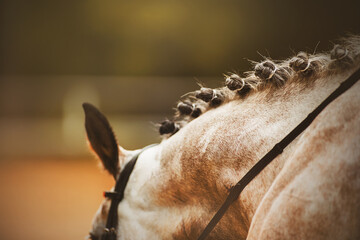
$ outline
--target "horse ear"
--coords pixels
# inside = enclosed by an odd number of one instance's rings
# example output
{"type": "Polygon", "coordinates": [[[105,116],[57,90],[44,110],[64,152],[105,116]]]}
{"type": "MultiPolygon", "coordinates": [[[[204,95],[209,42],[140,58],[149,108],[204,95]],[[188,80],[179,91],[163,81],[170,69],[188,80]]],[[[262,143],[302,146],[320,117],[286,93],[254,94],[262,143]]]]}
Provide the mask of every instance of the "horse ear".
{"type": "Polygon", "coordinates": [[[85,126],[87,134],[88,139],[92,148],[101,160],[106,170],[116,178],[117,173],[119,169],[119,148],[115,136],[109,123],[105,116],[95,107],[88,103],[84,103],[83,107],[85,114],[85,126]]]}

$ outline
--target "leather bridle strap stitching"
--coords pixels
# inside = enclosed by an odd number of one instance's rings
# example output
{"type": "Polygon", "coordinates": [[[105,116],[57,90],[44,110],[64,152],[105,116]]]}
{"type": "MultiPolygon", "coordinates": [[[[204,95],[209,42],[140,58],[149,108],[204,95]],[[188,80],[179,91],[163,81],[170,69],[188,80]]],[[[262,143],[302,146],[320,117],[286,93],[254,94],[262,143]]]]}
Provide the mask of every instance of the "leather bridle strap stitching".
{"type": "Polygon", "coordinates": [[[242,191],[260,172],[280,154],[282,153],[283,149],[287,146],[309,126],[312,122],[320,113],[324,108],[339,96],[346,91],[356,83],[360,78],[360,69],[357,69],[348,79],[341,83],[339,87],[335,90],[316,108],[298,125],[287,135],[279,142],[263,157],[255,164],[235,186],[231,188],[230,192],[228,196],[220,208],[205,228],[198,240],[204,240],[210,233],[223,216],[229,207],[238,197],[242,191]]]}
{"type": "Polygon", "coordinates": [[[118,215],[117,211],[119,203],[121,202],[124,196],[124,192],[128,182],[130,176],[133,170],[139,156],[143,151],[158,144],[153,144],[144,148],[131,159],[125,166],[123,171],[121,171],[120,175],[115,185],[113,192],[104,192],[104,196],[111,199],[111,203],[106,224],[103,235],[101,236],[101,240],[116,240],[117,234],[116,230],[118,225],[118,215]]]}

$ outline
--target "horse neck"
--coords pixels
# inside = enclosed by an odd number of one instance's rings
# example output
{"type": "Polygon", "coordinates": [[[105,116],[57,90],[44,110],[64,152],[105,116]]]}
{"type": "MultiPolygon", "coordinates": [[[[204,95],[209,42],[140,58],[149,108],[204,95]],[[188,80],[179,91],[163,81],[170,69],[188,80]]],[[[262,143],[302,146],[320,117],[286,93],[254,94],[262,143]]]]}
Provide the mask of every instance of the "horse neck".
{"type": "MultiPolygon", "coordinates": [[[[237,183],[246,172],[279,141],[299,123],[348,76],[350,71],[342,76],[333,76],[301,83],[296,81],[290,82],[278,89],[266,89],[262,91],[256,92],[244,99],[232,100],[219,107],[208,111],[198,118],[192,121],[173,136],[162,143],[161,164],[166,173],[161,176],[163,185],[161,192],[158,196],[158,203],[165,205],[171,202],[179,207],[184,206],[198,206],[197,216],[187,218],[196,220],[201,230],[224,200],[231,186],[237,183]]],[[[288,156],[292,153],[294,144],[290,144],[281,155],[253,180],[245,189],[236,203],[231,208],[217,227],[219,231],[233,231],[240,232],[245,238],[252,218],[256,210],[271,184],[284,165],[288,156]]],[[[189,220],[194,227],[194,221],[189,220]]]]}

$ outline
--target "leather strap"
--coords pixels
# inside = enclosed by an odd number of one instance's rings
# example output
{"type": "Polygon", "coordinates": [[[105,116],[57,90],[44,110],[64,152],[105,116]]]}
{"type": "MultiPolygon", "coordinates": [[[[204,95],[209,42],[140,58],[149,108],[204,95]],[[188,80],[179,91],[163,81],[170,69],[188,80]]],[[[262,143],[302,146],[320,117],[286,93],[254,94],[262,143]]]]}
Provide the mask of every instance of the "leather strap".
{"type": "Polygon", "coordinates": [[[144,148],[131,159],[125,166],[118,179],[114,188],[114,191],[110,192],[104,192],[104,196],[111,199],[111,203],[105,229],[101,237],[101,240],[116,240],[117,236],[118,216],[118,205],[122,200],[124,196],[124,192],[128,182],[130,176],[133,170],[139,156],[143,151],[158,144],[154,144],[148,146],[144,148]]]}
{"type": "Polygon", "coordinates": [[[287,146],[309,126],[312,122],[320,113],[323,109],[339,96],[346,91],[356,83],[360,78],[360,68],[354,72],[348,79],[341,83],[339,87],[335,90],[316,108],[298,125],[287,135],[279,142],[263,157],[248,171],[245,175],[230,191],[228,196],[220,208],[205,228],[198,240],[203,240],[207,237],[217,224],[223,216],[229,207],[238,197],[243,190],[260,172],[280,154],[282,153],[283,149],[287,146]]]}

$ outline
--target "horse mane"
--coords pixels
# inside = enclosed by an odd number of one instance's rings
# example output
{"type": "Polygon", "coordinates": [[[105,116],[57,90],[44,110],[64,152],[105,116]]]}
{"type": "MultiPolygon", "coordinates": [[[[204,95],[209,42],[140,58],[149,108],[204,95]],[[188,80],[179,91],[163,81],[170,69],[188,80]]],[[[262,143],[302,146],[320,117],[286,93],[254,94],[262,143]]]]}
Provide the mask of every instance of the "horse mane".
{"type": "Polygon", "coordinates": [[[159,133],[166,138],[170,137],[191,121],[210,109],[215,108],[225,103],[240,99],[244,99],[254,93],[266,90],[270,92],[283,88],[285,85],[293,83],[307,85],[316,79],[325,77],[336,74],[360,64],[360,36],[350,35],[348,37],[340,39],[338,44],[335,44],[332,50],[327,52],[312,54],[300,51],[297,55],[284,60],[275,60],[267,58],[260,62],[252,62],[254,70],[245,72],[242,74],[234,73],[224,74],[225,79],[224,86],[214,89],[202,87],[198,90],[184,94],[177,103],[176,111],[173,117],[162,122],[159,127],[159,133]]]}

